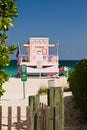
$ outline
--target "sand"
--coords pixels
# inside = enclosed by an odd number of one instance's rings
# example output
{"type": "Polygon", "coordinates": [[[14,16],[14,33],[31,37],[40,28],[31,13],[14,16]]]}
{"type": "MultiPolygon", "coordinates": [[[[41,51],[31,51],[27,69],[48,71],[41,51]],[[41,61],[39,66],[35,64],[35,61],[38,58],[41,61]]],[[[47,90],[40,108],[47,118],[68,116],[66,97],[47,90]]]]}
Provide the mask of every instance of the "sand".
{"type": "MultiPolygon", "coordinates": [[[[25,81],[24,85],[20,78],[10,78],[9,81],[4,84],[3,85],[3,86],[6,91],[2,97],[1,96],[1,100],[0,103],[3,109],[2,108],[2,112],[3,120],[2,121],[4,125],[3,128],[3,130],[7,129],[7,122],[8,106],[11,106],[12,108],[12,113],[13,117],[15,116],[16,118],[17,114],[17,106],[20,106],[21,108],[21,114],[23,117],[22,121],[23,120],[25,120],[26,114],[25,116],[26,112],[26,106],[28,106],[28,98],[29,96],[33,96],[37,94],[39,89],[42,87],[63,87],[68,86],[67,78],[63,76],[64,77],[54,78],[48,78],[50,77],[44,78],[28,78],[26,82],[25,81]],[[51,85],[50,83],[51,81],[51,85]]],[[[47,101],[47,95],[43,95],[41,96],[40,97],[40,102],[45,103],[46,105],[47,101]]],[[[17,119],[15,118],[13,118],[13,122],[16,122],[17,119]]],[[[65,94],[64,92],[64,96],[67,96],[66,92],[65,94]]],[[[15,127],[13,127],[12,130],[15,130],[15,127]]],[[[70,95],[71,95],[71,91],[70,93],[67,94],[70,95]]]]}
{"type": "MultiPolygon", "coordinates": [[[[8,111],[8,106],[11,106],[12,108],[12,126],[13,124],[12,130],[16,130],[17,118],[14,117],[17,117],[17,106],[20,106],[21,108],[21,118],[22,122],[26,120],[26,106],[28,106],[28,98],[29,96],[33,96],[37,94],[39,89],[42,87],[63,87],[68,86],[67,78],[63,76],[62,76],[58,78],[28,78],[28,79],[25,83],[25,99],[24,96],[23,87],[23,83],[20,78],[10,78],[8,82],[6,82],[3,86],[6,91],[2,97],[0,103],[3,109],[2,110],[2,114],[3,118],[2,122],[3,126],[2,130],[7,130],[8,123],[7,122],[8,111]]],[[[73,97],[71,92],[64,92],[63,95],[64,99],[64,103],[65,121],[65,126],[66,130],[87,130],[87,125],[82,122],[81,124],[81,120],[83,118],[77,118],[80,116],[80,112],[79,111],[76,107],[72,97],[73,97]]],[[[47,103],[47,95],[44,95],[40,96],[40,102],[45,103],[47,103]]]]}
{"type": "Polygon", "coordinates": [[[25,105],[27,105],[27,102],[26,102],[29,96],[32,95],[32,96],[37,94],[39,89],[42,87],[48,87],[50,86],[49,82],[51,81],[51,88],[53,84],[53,87],[63,87],[68,86],[67,79],[66,77],[61,77],[59,78],[28,78],[27,81],[23,83],[23,81],[21,81],[21,78],[10,78],[8,82],[6,82],[3,86],[6,91],[2,97],[3,98],[1,98],[3,103],[3,101],[7,101],[11,102],[10,101],[14,102],[18,100],[22,101],[21,100],[24,102],[25,100],[25,105]]]}

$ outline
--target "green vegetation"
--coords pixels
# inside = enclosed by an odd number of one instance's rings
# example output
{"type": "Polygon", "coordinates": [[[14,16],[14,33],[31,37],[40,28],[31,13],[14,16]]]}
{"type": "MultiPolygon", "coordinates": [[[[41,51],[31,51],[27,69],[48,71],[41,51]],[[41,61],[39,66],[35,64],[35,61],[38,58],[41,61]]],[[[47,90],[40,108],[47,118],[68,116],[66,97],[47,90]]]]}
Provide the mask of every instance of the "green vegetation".
{"type": "Polygon", "coordinates": [[[70,87],[65,86],[63,89],[64,92],[69,92],[70,90],[71,92],[70,87]]]}
{"type": "Polygon", "coordinates": [[[38,92],[38,94],[47,94],[48,90],[48,88],[46,87],[41,87],[38,92]]]}
{"type": "MultiPolygon", "coordinates": [[[[38,92],[38,94],[47,94],[48,90],[48,88],[46,87],[41,87],[38,92]]],[[[65,86],[63,89],[64,92],[68,92],[71,91],[69,87],[65,86]]]]}
{"type": "Polygon", "coordinates": [[[87,59],[83,59],[81,60],[75,64],[72,70],[68,79],[71,91],[72,91],[73,95],[77,105],[83,113],[85,115],[83,116],[87,118],[87,59]]]}
{"type": "Polygon", "coordinates": [[[17,11],[18,13],[17,7],[16,9],[16,4],[14,3],[18,0],[0,0],[0,98],[4,93],[5,92],[2,86],[5,81],[8,81],[8,73],[3,70],[3,67],[5,67],[9,65],[10,64],[10,60],[11,60],[9,56],[9,54],[14,53],[14,50],[17,48],[15,47],[17,46],[13,45],[10,46],[6,44],[6,40],[8,39],[8,35],[7,37],[6,32],[10,29],[8,28],[13,27],[13,23],[11,22],[13,22],[13,18],[18,16],[17,11]]]}

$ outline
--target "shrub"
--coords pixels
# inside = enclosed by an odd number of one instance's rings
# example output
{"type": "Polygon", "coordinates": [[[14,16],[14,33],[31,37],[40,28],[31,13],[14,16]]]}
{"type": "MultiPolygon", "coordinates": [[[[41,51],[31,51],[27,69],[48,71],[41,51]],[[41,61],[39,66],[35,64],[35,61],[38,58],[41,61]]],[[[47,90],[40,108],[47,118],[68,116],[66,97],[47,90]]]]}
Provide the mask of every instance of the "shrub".
{"type": "Polygon", "coordinates": [[[64,92],[70,92],[70,90],[71,92],[70,87],[65,86],[63,89],[64,92]]]}
{"type": "Polygon", "coordinates": [[[70,88],[74,97],[76,103],[80,109],[83,113],[86,118],[87,118],[87,59],[83,59],[81,60],[75,64],[71,71],[71,72],[68,78],[70,88]]]}
{"type": "Polygon", "coordinates": [[[47,94],[48,88],[44,87],[41,87],[38,92],[38,94],[47,94]]]}

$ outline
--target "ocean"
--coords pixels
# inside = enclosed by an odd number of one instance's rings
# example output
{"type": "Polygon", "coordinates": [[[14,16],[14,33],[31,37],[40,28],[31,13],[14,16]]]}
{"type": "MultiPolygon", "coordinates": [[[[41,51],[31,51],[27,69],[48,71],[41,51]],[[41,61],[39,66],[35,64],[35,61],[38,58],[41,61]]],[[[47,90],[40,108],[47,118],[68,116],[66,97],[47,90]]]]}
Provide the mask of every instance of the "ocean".
{"type": "MultiPolygon", "coordinates": [[[[4,71],[5,69],[8,73],[9,77],[15,77],[17,70],[17,60],[11,60],[11,62],[9,66],[8,67],[4,67],[4,71]]],[[[59,63],[59,68],[63,66],[66,66],[72,68],[77,61],[78,63],[78,60],[60,60],[59,63]]]]}

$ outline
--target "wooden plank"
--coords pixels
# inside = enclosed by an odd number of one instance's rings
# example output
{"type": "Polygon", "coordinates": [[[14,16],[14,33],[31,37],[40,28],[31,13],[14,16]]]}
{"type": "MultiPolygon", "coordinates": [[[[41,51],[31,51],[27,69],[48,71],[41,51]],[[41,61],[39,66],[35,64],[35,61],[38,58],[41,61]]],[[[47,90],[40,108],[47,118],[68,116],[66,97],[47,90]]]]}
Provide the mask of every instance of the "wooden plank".
{"type": "Polygon", "coordinates": [[[55,116],[54,119],[55,117],[54,123],[55,121],[54,127],[55,125],[55,130],[59,130],[58,126],[59,122],[59,107],[57,105],[55,108],[55,116]]]}
{"type": "Polygon", "coordinates": [[[40,103],[40,100],[39,95],[34,95],[36,96],[30,96],[29,98],[30,112],[30,130],[34,130],[35,124],[34,118],[40,103]]]}
{"type": "Polygon", "coordinates": [[[56,87],[55,90],[55,106],[59,106],[59,126],[58,124],[59,130],[64,130],[64,105],[63,92],[62,87],[56,87]]]}
{"type": "Polygon", "coordinates": [[[0,130],[2,130],[2,106],[0,106],[0,130]]]}
{"type": "Polygon", "coordinates": [[[8,130],[11,130],[12,120],[12,107],[9,106],[8,109],[8,130]]]}
{"type": "Polygon", "coordinates": [[[59,130],[64,130],[64,101],[63,94],[63,90],[61,88],[60,95],[60,103],[61,101],[60,106],[60,119],[61,129],[59,130]]]}
{"type": "Polygon", "coordinates": [[[45,118],[46,124],[46,130],[50,130],[50,107],[48,107],[50,106],[46,107],[45,111],[45,115],[46,119],[45,118]]]}
{"type": "Polygon", "coordinates": [[[61,87],[56,87],[55,90],[55,106],[59,106],[61,102],[60,101],[60,100],[61,96],[60,98],[61,94],[60,96],[61,91],[61,87]]]}
{"type": "Polygon", "coordinates": [[[42,112],[42,108],[40,106],[37,110],[37,113],[35,115],[35,130],[42,130],[42,118],[41,120],[42,114],[41,116],[42,112]]]}
{"type": "Polygon", "coordinates": [[[19,105],[17,108],[17,126],[18,130],[21,130],[21,107],[19,105]]]}
{"type": "Polygon", "coordinates": [[[34,108],[35,112],[36,112],[40,104],[40,97],[41,96],[38,95],[34,96],[34,108]]]}
{"type": "Polygon", "coordinates": [[[50,130],[53,130],[54,128],[54,121],[53,120],[54,116],[54,112],[55,98],[55,92],[54,94],[55,90],[54,92],[54,87],[50,87],[52,88],[48,89],[48,104],[50,107],[50,130]]]}
{"type": "Polygon", "coordinates": [[[30,112],[29,107],[26,107],[26,130],[30,130],[30,112]]]}
{"type": "Polygon", "coordinates": [[[46,125],[45,116],[45,109],[46,107],[43,103],[41,110],[41,123],[42,127],[41,125],[41,130],[45,130],[45,125],[46,127],[45,123],[46,125]]]}
{"type": "Polygon", "coordinates": [[[34,130],[34,104],[35,106],[34,101],[34,96],[29,96],[29,100],[30,110],[30,130],[34,130]]]}

